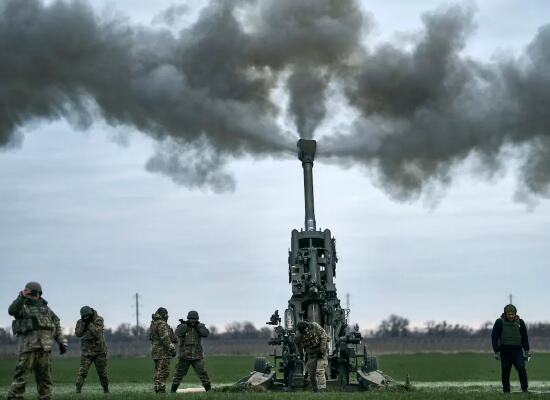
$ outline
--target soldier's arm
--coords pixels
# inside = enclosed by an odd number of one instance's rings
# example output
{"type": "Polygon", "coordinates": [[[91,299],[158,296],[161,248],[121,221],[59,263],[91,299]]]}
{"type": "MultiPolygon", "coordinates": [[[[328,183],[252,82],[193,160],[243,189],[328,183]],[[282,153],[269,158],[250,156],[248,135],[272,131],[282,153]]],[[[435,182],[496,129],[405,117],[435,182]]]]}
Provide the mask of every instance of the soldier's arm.
{"type": "Polygon", "coordinates": [[[187,325],[183,323],[181,323],[181,324],[177,326],[175,333],[176,336],[179,337],[183,337],[187,331],[187,325]]]}
{"type": "Polygon", "coordinates": [[[83,319],[79,319],[77,322],[75,329],[75,336],[80,337],[81,337],[84,335],[85,329],[85,323],[81,320],[83,319]]]}
{"type": "Polygon", "coordinates": [[[103,318],[98,316],[98,317],[94,319],[91,323],[88,324],[88,329],[91,334],[95,337],[100,337],[103,333],[104,327],[104,323],[103,318]]]}
{"type": "Polygon", "coordinates": [[[202,323],[199,323],[197,327],[197,331],[198,331],[200,336],[205,338],[209,336],[209,331],[207,327],[202,323]]]}
{"type": "Polygon", "coordinates": [[[56,342],[66,344],[67,340],[64,338],[60,323],[60,319],[59,318],[54,312],[50,310],[52,319],[54,324],[54,338],[56,342]]]}
{"type": "Polygon", "coordinates": [[[529,352],[530,348],[528,335],[526,326],[525,322],[521,319],[520,320],[520,329],[522,345],[523,349],[527,352],[529,352]]]}
{"type": "Polygon", "coordinates": [[[502,332],[503,327],[502,325],[502,321],[500,318],[496,320],[492,330],[491,339],[493,350],[497,354],[500,350],[500,339],[502,332]]]}
{"type": "Polygon", "coordinates": [[[24,318],[25,316],[25,297],[24,297],[21,292],[18,296],[12,303],[9,307],[8,310],[9,315],[10,315],[16,318],[24,318]]]}
{"type": "Polygon", "coordinates": [[[176,335],[171,327],[169,327],[170,339],[173,344],[174,344],[178,343],[178,339],[176,335]]]}
{"type": "Polygon", "coordinates": [[[164,322],[159,324],[157,329],[159,336],[160,339],[163,345],[166,349],[169,349],[172,344],[170,333],[170,328],[167,324],[167,323],[164,322]]]}

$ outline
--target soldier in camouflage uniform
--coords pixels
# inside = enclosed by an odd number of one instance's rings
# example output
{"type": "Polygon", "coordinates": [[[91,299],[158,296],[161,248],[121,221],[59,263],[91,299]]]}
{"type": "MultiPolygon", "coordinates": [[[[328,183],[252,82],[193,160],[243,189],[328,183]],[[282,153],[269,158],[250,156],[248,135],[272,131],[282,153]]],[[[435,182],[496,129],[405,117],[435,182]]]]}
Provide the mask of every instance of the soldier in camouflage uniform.
{"type": "Polygon", "coordinates": [[[301,354],[305,352],[307,356],[306,365],[306,369],[313,391],[326,391],[326,380],[325,371],[328,364],[328,342],[329,338],[324,329],[318,324],[314,322],[300,321],[297,325],[298,332],[295,338],[295,342],[301,354]]]}
{"type": "Polygon", "coordinates": [[[176,348],[177,338],[172,329],[168,324],[168,312],[165,308],[161,307],[152,316],[152,320],[150,326],[150,336],[152,357],[154,361],[154,391],[157,393],[165,393],[166,389],[166,382],[169,375],[170,364],[170,360],[176,356],[176,348]]]}
{"type": "Polygon", "coordinates": [[[9,390],[7,400],[23,399],[27,377],[30,371],[34,372],[40,400],[48,400],[52,398],[51,348],[54,340],[58,343],[61,355],[65,353],[67,349],[66,339],[63,337],[59,319],[49,307],[47,301],[42,298],[42,289],[40,284],[36,282],[29,282],[8,309],[9,314],[15,318],[12,324],[13,333],[18,339],[18,358],[14,378],[9,390]]]}
{"type": "Polygon", "coordinates": [[[98,315],[96,311],[88,306],[83,306],[80,311],[81,318],[77,322],[75,330],[75,335],[81,339],[81,360],[76,382],[76,393],[81,393],[82,387],[87,376],[90,366],[94,363],[100,380],[104,393],[109,393],[108,385],[107,366],[107,351],[104,333],[104,319],[98,315]]]}
{"type": "Polygon", "coordinates": [[[171,389],[171,392],[176,392],[179,385],[188,372],[190,366],[192,366],[206,391],[210,390],[211,386],[210,380],[204,365],[203,356],[203,351],[200,339],[205,338],[209,335],[209,331],[204,324],[199,322],[199,315],[197,311],[190,311],[187,316],[187,321],[180,319],[181,324],[176,329],[176,335],[179,341],[179,358],[171,389]]]}

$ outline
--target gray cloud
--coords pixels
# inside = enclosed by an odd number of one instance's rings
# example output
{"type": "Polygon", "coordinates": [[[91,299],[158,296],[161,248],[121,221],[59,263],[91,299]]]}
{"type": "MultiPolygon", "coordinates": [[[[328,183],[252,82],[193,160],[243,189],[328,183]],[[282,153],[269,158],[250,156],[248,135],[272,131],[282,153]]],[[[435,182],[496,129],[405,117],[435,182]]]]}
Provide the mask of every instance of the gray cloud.
{"type": "MultiPolygon", "coordinates": [[[[113,126],[131,126],[159,141],[158,151],[147,164],[147,170],[169,174],[175,182],[192,187],[207,185],[216,191],[233,190],[236,181],[224,167],[226,161],[237,156],[284,157],[294,151],[295,137],[314,137],[315,131],[326,115],[326,95],[328,84],[340,89],[360,116],[347,131],[326,137],[320,145],[321,154],[334,163],[363,165],[376,174],[379,182],[394,198],[407,199],[451,182],[455,166],[470,155],[477,155],[483,164],[482,175],[490,175],[502,167],[503,149],[514,146],[524,152],[519,185],[524,196],[548,196],[550,173],[548,165],[550,81],[550,26],[543,27],[520,59],[502,59],[489,65],[462,56],[469,35],[476,28],[471,7],[451,6],[427,13],[422,18],[424,29],[413,49],[383,43],[371,50],[360,43],[372,23],[353,0],[211,1],[201,12],[197,20],[176,35],[168,30],[134,26],[124,20],[100,17],[83,1],[57,1],[47,6],[39,0],[7,0],[0,11],[0,146],[16,143],[19,127],[35,120],[65,118],[80,130],[89,127],[98,115],[113,126]],[[282,83],[290,99],[286,109],[296,126],[297,136],[278,123],[282,108],[273,96],[282,83]]],[[[176,20],[183,9],[171,6],[166,15],[176,20]]]]}
{"type": "Polygon", "coordinates": [[[546,111],[550,96],[550,25],[542,28],[521,59],[501,59],[494,64],[485,65],[460,55],[474,26],[473,14],[470,8],[455,6],[424,14],[424,30],[422,38],[411,51],[384,44],[371,52],[365,52],[361,62],[352,69],[344,81],[346,95],[353,106],[360,111],[360,118],[352,124],[351,133],[344,133],[328,139],[324,145],[325,155],[334,157],[333,162],[364,165],[377,174],[379,184],[397,199],[411,199],[438,186],[443,187],[451,182],[453,169],[468,156],[476,155],[483,165],[479,170],[482,176],[490,176],[502,167],[502,159],[511,153],[503,151],[513,146],[516,150],[514,154],[521,158],[525,147],[529,148],[523,159],[520,187],[528,194],[548,196],[550,169],[546,168],[549,150],[547,137],[550,133],[550,117],[546,111]]]}

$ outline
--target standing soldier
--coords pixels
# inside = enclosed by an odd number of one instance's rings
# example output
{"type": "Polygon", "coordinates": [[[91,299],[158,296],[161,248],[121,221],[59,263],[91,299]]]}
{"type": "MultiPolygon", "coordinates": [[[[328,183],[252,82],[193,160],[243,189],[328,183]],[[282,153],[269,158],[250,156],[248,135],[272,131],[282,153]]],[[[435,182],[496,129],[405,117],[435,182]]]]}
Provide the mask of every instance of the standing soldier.
{"type": "Polygon", "coordinates": [[[96,370],[104,393],[109,393],[107,371],[107,350],[104,335],[104,320],[97,313],[94,309],[88,306],[83,306],[80,310],[81,319],[78,319],[75,330],[75,335],[81,339],[81,360],[76,382],[76,393],[80,394],[91,364],[95,364],[96,370]]]}
{"type": "Polygon", "coordinates": [[[168,324],[168,311],[161,306],[152,316],[150,328],[150,338],[152,349],[152,357],[154,361],[154,391],[157,393],[166,393],[166,382],[169,375],[170,364],[170,360],[176,356],[176,348],[177,338],[172,329],[168,324]]]}
{"type": "Polygon", "coordinates": [[[199,322],[199,315],[197,311],[190,311],[187,316],[187,321],[180,319],[181,324],[177,328],[175,333],[179,341],[179,358],[172,384],[171,392],[176,392],[179,385],[188,372],[190,366],[192,366],[206,391],[210,390],[211,386],[209,377],[204,365],[203,356],[203,351],[200,339],[205,338],[209,335],[209,331],[204,324],[199,322]]]}
{"type": "Polygon", "coordinates": [[[329,338],[324,329],[318,324],[314,322],[300,321],[297,325],[298,333],[295,338],[295,342],[298,347],[301,354],[306,353],[307,357],[306,368],[313,391],[326,391],[326,381],[325,370],[328,364],[328,342],[329,338]]]}
{"type": "Polygon", "coordinates": [[[496,320],[492,332],[492,344],[495,355],[495,359],[501,361],[502,384],[504,393],[510,392],[510,373],[513,364],[518,373],[522,392],[528,392],[528,380],[525,363],[530,357],[528,336],[526,326],[523,320],[518,317],[516,307],[510,303],[504,308],[504,312],[499,319],[496,320]]]}
{"type": "Polygon", "coordinates": [[[59,317],[48,307],[47,301],[42,298],[42,289],[40,284],[36,282],[29,282],[9,307],[8,313],[15,318],[12,324],[13,333],[18,339],[18,358],[14,378],[9,390],[7,400],[22,399],[25,391],[27,376],[30,371],[34,372],[40,400],[50,400],[52,397],[51,350],[54,340],[58,343],[60,353],[64,354],[68,347],[62,334],[59,317]]]}

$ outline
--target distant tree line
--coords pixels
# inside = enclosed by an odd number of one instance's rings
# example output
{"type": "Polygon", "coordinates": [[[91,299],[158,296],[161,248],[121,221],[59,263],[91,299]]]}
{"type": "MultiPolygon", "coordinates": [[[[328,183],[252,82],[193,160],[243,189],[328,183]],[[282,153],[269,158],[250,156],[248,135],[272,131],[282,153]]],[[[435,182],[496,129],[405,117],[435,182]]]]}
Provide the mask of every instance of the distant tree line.
{"type": "MultiPolygon", "coordinates": [[[[427,321],[423,327],[417,327],[411,328],[409,320],[404,317],[393,314],[381,322],[377,329],[366,332],[368,337],[393,337],[447,337],[452,338],[475,337],[485,337],[491,334],[493,323],[492,321],[486,321],[477,329],[464,325],[448,323],[447,321],[435,322],[437,321],[427,321]]],[[[529,335],[538,337],[550,335],[550,322],[537,322],[535,323],[527,323],[529,335]]]]}
{"type": "MultiPolygon", "coordinates": [[[[445,321],[437,322],[428,320],[423,327],[411,327],[408,318],[392,314],[388,318],[384,319],[376,329],[365,332],[367,337],[387,338],[410,337],[434,337],[442,338],[485,337],[491,334],[493,322],[487,321],[477,329],[464,325],[449,323],[445,321]]],[[[268,339],[272,333],[272,328],[265,326],[259,329],[252,323],[248,321],[232,322],[225,326],[225,330],[221,331],[215,326],[209,326],[211,340],[239,339],[268,339]]],[[[105,334],[107,342],[127,342],[148,340],[149,332],[147,328],[141,326],[137,327],[124,322],[115,329],[105,328],[105,334]]],[[[550,322],[528,323],[528,329],[530,336],[550,336],[550,322]]],[[[0,328],[0,344],[15,344],[15,339],[8,328],[0,328]]],[[[69,342],[76,342],[80,340],[72,334],[68,335],[69,342]]]]}

